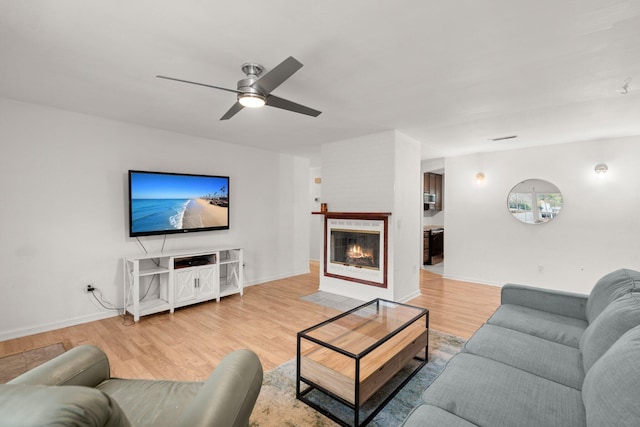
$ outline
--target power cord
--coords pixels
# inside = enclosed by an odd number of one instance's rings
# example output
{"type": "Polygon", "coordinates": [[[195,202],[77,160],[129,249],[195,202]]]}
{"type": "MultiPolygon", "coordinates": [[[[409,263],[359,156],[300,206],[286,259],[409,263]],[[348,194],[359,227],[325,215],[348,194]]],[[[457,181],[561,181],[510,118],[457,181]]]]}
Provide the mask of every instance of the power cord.
{"type": "Polygon", "coordinates": [[[102,292],[97,288],[89,284],[86,291],[93,296],[93,297],[104,309],[109,310],[117,311],[119,314],[124,311],[124,308],[118,307],[114,304],[104,299],[102,292]]]}
{"type": "Polygon", "coordinates": [[[124,308],[118,307],[114,304],[106,300],[103,295],[101,291],[96,287],[92,285],[87,285],[87,292],[92,295],[96,302],[102,307],[107,310],[116,311],[123,321],[123,326],[131,326],[135,324],[133,320],[132,316],[127,316],[124,308]]]}

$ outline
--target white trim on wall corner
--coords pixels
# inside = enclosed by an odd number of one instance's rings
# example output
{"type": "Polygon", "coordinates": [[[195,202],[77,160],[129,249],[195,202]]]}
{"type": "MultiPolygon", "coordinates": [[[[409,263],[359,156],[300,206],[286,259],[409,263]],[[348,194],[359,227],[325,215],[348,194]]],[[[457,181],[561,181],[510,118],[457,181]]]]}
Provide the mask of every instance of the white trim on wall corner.
{"type": "Polygon", "coordinates": [[[416,291],[404,297],[397,301],[397,302],[402,303],[406,303],[412,299],[413,299],[422,295],[420,291],[418,290],[416,290],[416,291]]]}

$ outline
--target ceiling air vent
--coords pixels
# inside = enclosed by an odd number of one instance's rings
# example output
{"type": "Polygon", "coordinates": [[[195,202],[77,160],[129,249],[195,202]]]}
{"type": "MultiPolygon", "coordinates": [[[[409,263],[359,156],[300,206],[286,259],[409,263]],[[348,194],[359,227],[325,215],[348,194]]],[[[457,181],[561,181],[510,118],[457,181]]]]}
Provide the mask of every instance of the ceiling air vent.
{"type": "Polygon", "coordinates": [[[513,139],[517,138],[517,135],[510,135],[512,136],[508,136],[493,138],[489,140],[493,141],[500,141],[504,140],[513,139]]]}

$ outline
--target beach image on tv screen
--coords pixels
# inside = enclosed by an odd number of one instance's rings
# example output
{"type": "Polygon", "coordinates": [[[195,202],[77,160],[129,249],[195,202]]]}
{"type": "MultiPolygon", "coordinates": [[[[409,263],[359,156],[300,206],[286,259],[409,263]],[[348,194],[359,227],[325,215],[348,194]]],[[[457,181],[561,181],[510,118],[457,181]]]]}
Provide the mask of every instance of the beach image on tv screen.
{"type": "Polygon", "coordinates": [[[228,177],[198,176],[132,172],[130,177],[131,199],[131,234],[139,233],[198,229],[203,228],[228,227],[228,209],[229,205],[228,190],[228,177]]]}

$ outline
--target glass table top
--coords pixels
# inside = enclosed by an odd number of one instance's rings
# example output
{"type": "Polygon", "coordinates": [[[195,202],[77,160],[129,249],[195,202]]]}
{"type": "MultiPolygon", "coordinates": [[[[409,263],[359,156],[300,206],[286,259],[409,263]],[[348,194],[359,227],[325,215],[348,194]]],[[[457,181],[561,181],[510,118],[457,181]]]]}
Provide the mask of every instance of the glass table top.
{"type": "Polygon", "coordinates": [[[399,331],[411,325],[418,318],[429,313],[426,309],[380,299],[376,299],[367,303],[305,330],[300,333],[301,338],[306,338],[310,340],[351,354],[355,356],[360,355],[392,336],[399,331]]]}

